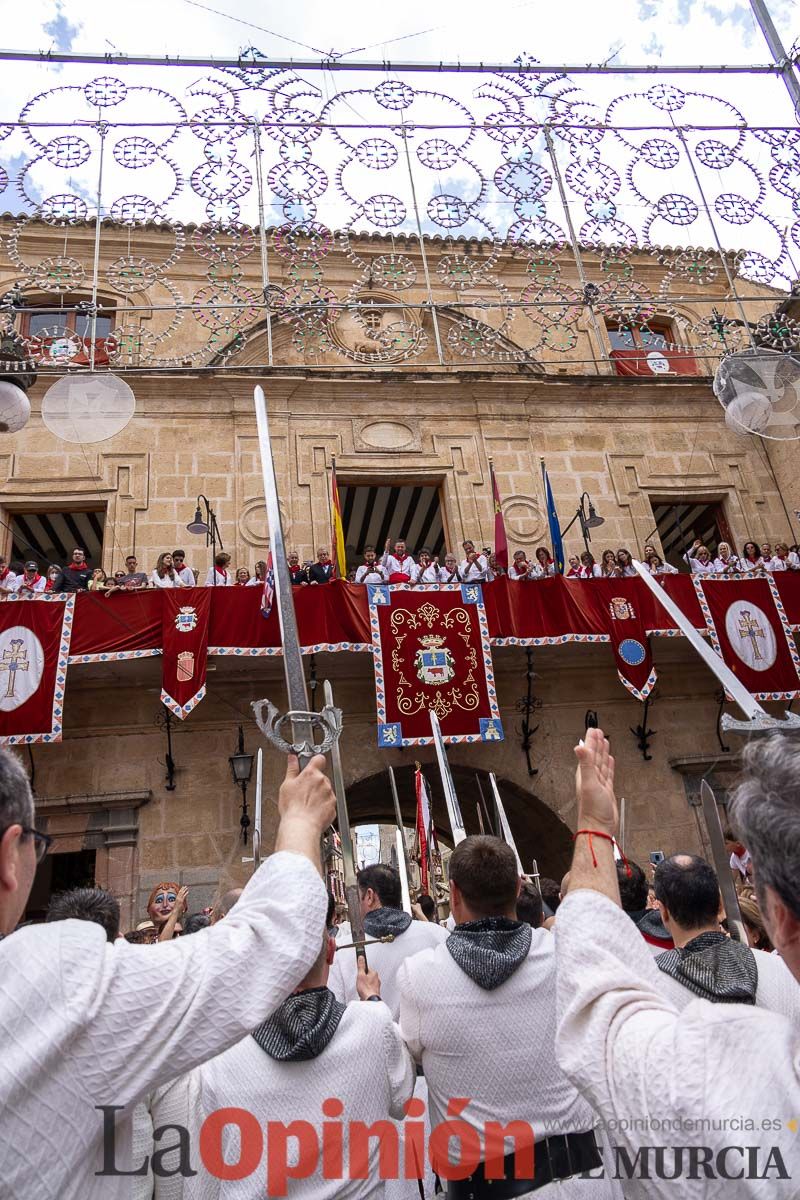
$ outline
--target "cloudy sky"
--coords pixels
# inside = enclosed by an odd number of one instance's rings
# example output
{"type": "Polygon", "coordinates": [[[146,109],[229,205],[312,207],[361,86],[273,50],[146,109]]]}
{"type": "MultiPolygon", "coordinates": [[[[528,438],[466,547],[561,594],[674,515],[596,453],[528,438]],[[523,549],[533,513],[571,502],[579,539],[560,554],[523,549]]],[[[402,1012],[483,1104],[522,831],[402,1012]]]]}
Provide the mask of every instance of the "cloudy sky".
{"type": "MultiPolygon", "coordinates": [[[[535,0],[495,0],[489,5],[470,0],[410,0],[385,7],[368,0],[348,0],[332,5],[329,0],[297,0],[292,4],[258,0],[139,0],[133,5],[109,5],[106,0],[30,0],[14,9],[13,31],[2,39],[16,48],[187,54],[231,55],[252,44],[272,56],[357,52],[366,57],[415,60],[494,59],[512,61],[523,52],[546,62],[599,62],[617,52],[617,62],[764,61],[768,58],[748,3],[738,0],[680,0],[667,4],[652,0],[558,0],[558,4],[535,0]]],[[[800,18],[793,0],[769,0],[773,18],[788,46],[800,33],[800,18]]]]}

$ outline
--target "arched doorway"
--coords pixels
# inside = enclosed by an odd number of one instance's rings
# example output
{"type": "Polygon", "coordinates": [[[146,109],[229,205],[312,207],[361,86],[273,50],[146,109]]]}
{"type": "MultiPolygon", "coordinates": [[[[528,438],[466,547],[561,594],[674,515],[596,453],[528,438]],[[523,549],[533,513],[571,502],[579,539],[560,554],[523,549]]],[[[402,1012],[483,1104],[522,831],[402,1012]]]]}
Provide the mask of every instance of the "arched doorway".
{"type": "MultiPolygon", "coordinates": [[[[514,783],[499,778],[498,786],[521,860],[526,871],[531,871],[532,859],[536,859],[541,874],[559,880],[570,866],[572,839],[571,831],[543,802],[514,783]]],[[[394,824],[395,817],[388,776],[385,772],[379,772],[357,782],[346,791],[351,826],[370,824],[394,824]]],[[[479,834],[478,808],[480,800],[479,781],[491,819],[495,813],[487,772],[452,764],[451,768],[467,834],[479,834]]],[[[423,768],[432,799],[434,820],[442,842],[450,844],[450,828],[440,779],[435,765],[426,764],[423,768]]],[[[410,764],[394,770],[403,821],[406,826],[414,828],[416,810],[414,766],[410,764]]]]}

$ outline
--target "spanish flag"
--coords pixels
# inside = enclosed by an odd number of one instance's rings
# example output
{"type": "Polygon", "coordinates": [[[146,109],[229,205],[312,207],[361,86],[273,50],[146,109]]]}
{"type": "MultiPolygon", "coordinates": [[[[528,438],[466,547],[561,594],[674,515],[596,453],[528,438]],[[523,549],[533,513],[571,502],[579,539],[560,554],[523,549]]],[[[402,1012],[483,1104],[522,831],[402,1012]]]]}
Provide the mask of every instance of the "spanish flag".
{"type": "Polygon", "coordinates": [[[332,456],[331,500],[332,504],[332,556],[335,574],[341,579],[347,579],[347,570],[342,515],[336,476],[335,456],[332,456]]]}
{"type": "Polygon", "coordinates": [[[497,565],[504,570],[508,571],[508,546],[500,495],[494,471],[492,458],[489,463],[492,491],[493,508],[495,517],[494,540],[494,552],[497,565]]]}

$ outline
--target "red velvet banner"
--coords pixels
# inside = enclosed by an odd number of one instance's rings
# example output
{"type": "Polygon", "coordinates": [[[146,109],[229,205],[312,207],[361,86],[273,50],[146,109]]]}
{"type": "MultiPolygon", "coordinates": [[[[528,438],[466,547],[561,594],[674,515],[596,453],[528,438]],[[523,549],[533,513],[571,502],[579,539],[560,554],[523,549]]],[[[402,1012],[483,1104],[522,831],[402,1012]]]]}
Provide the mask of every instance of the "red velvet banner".
{"type": "Polygon", "coordinates": [[[649,640],[646,634],[640,602],[642,588],[639,578],[594,579],[592,588],[582,590],[581,598],[591,604],[592,612],[586,615],[599,627],[605,622],[621,682],[639,700],[645,700],[656,683],[656,675],[649,640]]]}
{"type": "Polygon", "coordinates": [[[205,696],[209,622],[213,588],[163,590],[162,625],[163,667],[161,700],[177,716],[183,720],[205,696]]]}
{"type": "Polygon", "coordinates": [[[73,619],[74,596],[60,596],[53,599],[13,599],[0,605],[0,743],[10,744],[61,741],[63,704],[73,619]]]}
{"type": "Polygon", "coordinates": [[[378,745],[385,747],[431,743],[430,711],[437,713],[445,742],[502,741],[503,734],[495,691],[488,630],[480,584],[441,587],[434,593],[412,590],[391,591],[384,587],[369,587],[370,608],[378,714],[378,745]]]}
{"type": "Polygon", "coordinates": [[[710,578],[697,576],[695,583],[713,646],[744,686],[758,700],[790,699],[800,692],[800,658],[785,613],[779,592],[771,577],[746,579],[710,578]]]}

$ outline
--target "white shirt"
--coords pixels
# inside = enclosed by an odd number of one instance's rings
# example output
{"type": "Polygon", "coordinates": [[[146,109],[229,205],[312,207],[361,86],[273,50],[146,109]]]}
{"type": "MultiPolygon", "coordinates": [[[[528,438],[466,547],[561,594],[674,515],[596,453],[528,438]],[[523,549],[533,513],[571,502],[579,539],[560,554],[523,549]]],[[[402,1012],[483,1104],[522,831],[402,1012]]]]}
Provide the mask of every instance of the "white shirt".
{"type": "Polygon", "coordinates": [[[167,573],[163,576],[159,575],[158,571],[154,569],[150,577],[150,582],[152,586],[159,588],[177,588],[182,586],[178,575],[176,572],[174,578],[167,573]]]}
{"type": "Polygon", "coordinates": [[[36,582],[31,581],[27,581],[24,574],[16,577],[16,584],[15,591],[24,594],[31,592],[43,592],[47,583],[45,576],[40,576],[36,582]]]}
{"type": "Polygon", "coordinates": [[[0,592],[12,592],[17,590],[19,578],[16,574],[9,569],[8,574],[2,579],[0,579],[0,592]]]}
{"type": "Polygon", "coordinates": [[[692,556],[687,552],[683,557],[690,567],[692,574],[717,574],[714,561],[710,559],[704,562],[692,556]]]}
{"type": "Polygon", "coordinates": [[[800,569],[800,560],[795,552],[790,552],[784,559],[777,555],[773,556],[768,565],[768,569],[774,572],[778,572],[788,570],[796,570],[800,569]]]}
{"type": "Polygon", "coordinates": [[[376,559],[371,565],[364,563],[356,569],[355,583],[360,584],[379,584],[387,582],[388,578],[388,573],[381,563],[376,559]]]}
{"type": "Polygon", "coordinates": [[[450,572],[441,566],[436,566],[431,563],[424,568],[417,567],[417,571],[415,582],[425,584],[435,584],[450,582],[450,572]]]}
{"type": "Polygon", "coordinates": [[[386,552],[381,560],[381,565],[386,569],[387,577],[393,574],[405,574],[411,579],[416,565],[413,558],[410,554],[406,554],[402,560],[398,558],[393,554],[386,552]]]}
{"type": "Polygon", "coordinates": [[[189,566],[185,565],[179,572],[176,568],[176,573],[178,577],[185,586],[190,587],[196,586],[196,582],[193,570],[189,566]]]}
{"type": "Polygon", "coordinates": [[[727,561],[718,556],[714,561],[714,568],[717,574],[727,574],[741,572],[741,568],[738,557],[730,555],[727,561]]]}
{"type": "MultiPolygon", "coordinates": [[[[397,974],[403,961],[421,950],[440,944],[448,935],[447,931],[437,924],[425,921],[412,920],[411,925],[391,943],[378,943],[366,946],[369,967],[377,971],[381,980],[381,997],[391,1010],[394,1020],[398,1018],[400,999],[397,984],[397,974]]],[[[347,1003],[357,998],[356,982],[357,974],[355,949],[337,950],[329,977],[329,986],[340,1002],[347,1003]]],[[[350,944],[352,938],[350,923],[345,923],[338,928],[337,941],[350,944]]]]}
{"type": "MultiPolygon", "coordinates": [[[[285,1063],[274,1060],[250,1036],[155,1095],[152,1110],[154,1125],[179,1123],[190,1129],[193,1147],[198,1147],[200,1126],[208,1115],[224,1107],[241,1108],[255,1116],[263,1131],[271,1121],[286,1125],[294,1121],[308,1121],[314,1128],[318,1144],[322,1144],[324,1116],[321,1104],[332,1096],[343,1103],[343,1179],[323,1179],[321,1160],[307,1178],[294,1179],[288,1185],[290,1197],[311,1200],[379,1200],[386,1191],[379,1177],[379,1139],[370,1138],[367,1179],[349,1179],[349,1125],[356,1120],[371,1126],[376,1121],[403,1118],[403,1107],[413,1093],[415,1075],[412,1060],[385,1003],[355,1001],[348,1005],[330,1042],[316,1058],[285,1063]]],[[[199,1176],[185,1184],[184,1197],[208,1200],[250,1200],[266,1194],[268,1139],[265,1135],[263,1158],[253,1174],[239,1181],[222,1181],[207,1173],[197,1153],[193,1160],[199,1176]]],[[[227,1162],[237,1162],[240,1152],[239,1130],[229,1125],[222,1136],[222,1155],[227,1162]]]]}
{"type": "Polygon", "coordinates": [[[214,572],[215,568],[209,568],[206,577],[204,586],[228,586],[232,586],[234,581],[232,572],[228,568],[224,574],[220,569],[216,569],[216,585],[214,583],[214,572]]]}
{"type": "Polygon", "coordinates": [[[264,584],[264,580],[258,578],[254,576],[248,580],[245,586],[249,587],[256,586],[260,586],[263,588],[264,584]]]}
{"type": "Polygon", "coordinates": [[[748,849],[745,848],[744,854],[740,856],[733,851],[730,856],[730,867],[732,871],[737,871],[744,879],[747,874],[747,868],[751,861],[751,855],[748,849]]]}
{"type": "Polygon", "coordinates": [[[487,579],[489,575],[489,565],[486,556],[482,554],[478,554],[474,562],[469,562],[466,558],[459,563],[459,574],[463,583],[476,582],[487,579]]]}
{"type": "Polygon", "coordinates": [[[588,566],[582,564],[580,569],[582,578],[602,578],[602,570],[598,563],[594,563],[590,569],[588,566]]]}
{"type": "Polygon", "coordinates": [[[660,566],[654,567],[648,567],[648,569],[653,576],[673,574],[679,574],[679,571],[675,567],[668,563],[664,562],[660,566]]]}
{"type": "MultiPolygon", "coordinates": [[[[766,1179],[737,1179],[735,1186],[721,1177],[688,1179],[684,1152],[684,1176],[678,1180],[659,1179],[653,1168],[653,1150],[649,1150],[650,1178],[625,1181],[626,1200],[730,1200],[731,1196],[769,1200],[797,1197],[798,1137],[787,1127],[784,1112],[800,1112],[800,1030],[784,1017],[757,1007],[694,1000],[679,1012],[664,994],[662,975],[629,917],[611,900],[592,890],[571,891],[559,907],[556,940],[558,1016],[557,1057],[562,1069],[579,1088],[604,1123],[613,1123],[612,1141],[624,1149],[632,1163],[642,1147],[710,1147],[715,1155],[725,1146],[758,1146],[761,1173],[771,1148],[777,1147],[793,1179],[777,1180],[774,1166],[766,1179]],[[663,1121],[682,1121],[681,1128],[664,1133],[663,1121]],[[772,1127],[766,1131],[762,1123],[769,1117],[772,1127]],[[735,1135],[732,1128],[753,1131],[735,1135]]],[[[729,1172],[747,1171],[748,1159],[731,1150],[726,1163],[729,1172]]],[[[671,1149],[666,1158],[667,1168],[673,1160],[671,1149]]]]}
{"type": "MultiPolygon", "coordinates": [[[[490,991],[480,987],[456,964],[445,943],[417,954],[401,966],[397,981],[400,994],[400,1030],[416,1061],[421,1062],[427,1083],[432,1127],[447,1119],[446,1107],[451,1097],[470,1098],[462,1117],[477,1131],[482,1141],[487,1122],[526,1121],[540,1140],[547,1133],[590,1131],[597,1123],[590,1107],[558,1066],[555,1053],[556,1017],[556,967],[554,938],[546,929],[534,930],[528,956],[505,982],[490,991]]],[[[587,1182],[577,1179],[544,1188],[534,1196],[602,1200],[615,1194],[608,1181],[587,1182]]]]}
{"type": "MultiPolygon", "coordinates": [[[[239,902],[223,922],[196,934],[159,945],[108,944],[104,931],[93,922],[70,920],[26,927],[0,941],[0,1108],[4,1132],[0,1142],[0,1197],[11,1198],[57,1197],[61,1200],[129,1200],[132,1181],[123,1177],[94,1177],[102,1167],[103,1120],[96,1105],[132,1105],[158,1086],[228,1048],[266,1017],[299,983],[318,956],[328,897],[318,873],[306,857],[285,852],[272,855],[247,885],[239,902]]],[[[126,1114],[117,1114],[118,1163],[130,1153],[131,1123],[126,1114]]]]}
{"type": "Polygon", "coordinates": [[[508,574],[509,579],[520,581],[531,577],[532,565],[526,561],[523,565],[523,569],[519,572],[516,564],[513,560],[509,567],[508,574]]]}

